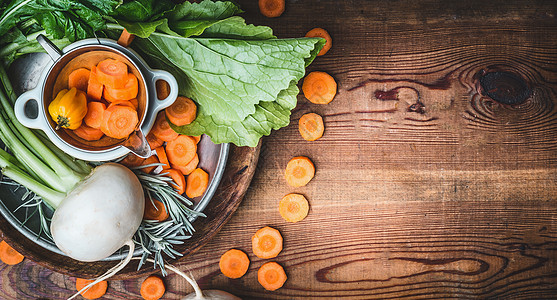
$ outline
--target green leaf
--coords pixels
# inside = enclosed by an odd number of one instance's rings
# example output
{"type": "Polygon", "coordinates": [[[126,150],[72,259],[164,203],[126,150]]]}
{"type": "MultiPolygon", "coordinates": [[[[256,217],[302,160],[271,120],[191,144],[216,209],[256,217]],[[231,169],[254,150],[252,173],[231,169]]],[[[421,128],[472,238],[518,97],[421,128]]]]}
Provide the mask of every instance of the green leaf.
{"type": "Polygon", "coordinates": [[[142,38],[146,38],[150,36],[156,29],[164,24],[168,21],[166,19],[163,19],[150,22],[130,22],[122,20],[118,20],[118,23],[124,27],[125,27],[128,32],[142,38]]]}
{"type": "Polygon", "coordinates": [[[169,19],[169,23],[186,20],[219,20],[227,18],[243,12],[237,5],[230,1],[215,1],[205,0],[200,3],[192,3],[187,1],[176,6],[174,10],[165,15],[169,19]]]}
{"type": "Polygon", "coordinates": [[[133,1],[126,1],[121,5],[117,7],[112,16],[119,21],[134,22],[145,22],[156,21],[165,13],[172,10],[175,5],[171,0],[135,0],[133,1]]]}
{"type": "Polygon", "coordinates": [[[260,40],[277,38],[273,34],[272,28],[265,26],[246,25],[245,20],[239,16],[234,16],[215,23],[209,27],[207,27],[201,35],[201,37],[222,38],[249,40],[260,40]]]}

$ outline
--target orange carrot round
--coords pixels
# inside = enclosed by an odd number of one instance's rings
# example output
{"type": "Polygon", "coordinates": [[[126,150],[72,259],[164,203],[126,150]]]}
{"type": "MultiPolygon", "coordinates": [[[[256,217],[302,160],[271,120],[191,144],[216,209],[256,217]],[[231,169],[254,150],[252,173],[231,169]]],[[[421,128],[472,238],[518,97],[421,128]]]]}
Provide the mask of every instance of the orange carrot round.
{"type": "Polygon", "coordinates": [[[195,141],[197,145],[201,139],[201,135],[197,136],[191,136],[195,141]]]}
{"type": "Polygon", "coordinates": [[[149,144],[151,149],[153,150],[163,145],[164,141],[163,141],[158,138],[151,132],[149,132],[146,137],[146,139],[149,144]]]}
{"type": "Polygon", "coordinates": [[[169,121],[175,125],[180,126],[189,124],[195,120],[197,112],[197,106],[193,100],[182,96],[178,96],[174,103],[165,109],[166,115],[169,121]]]}
{"type": "Polygon", "coordinates": [[[260,258],[264,259],[273,258],[277,256],[282,250],[283,246],[283,239],[279,231],[276,229],[267,226],[258,230],[252,237],[252,250],[255,255],[260,258]]]}
{"type": "Polygon", "coordinates": [[[106,109],[103,115],[103,120],[100,128],[105,135],[118,139],[122,139],[127,137],[135,130],[138,123],[139,122],[137,113],[134,109],[130,107],[117,105],[118,106],[113,106],[106,109]]]}
{"type": "Polygon", "coordinates": [[[88,84],[90,75],[90,71],[88,69],[84,68],[79,68],[74,70],[69,74],[68,79],[68,89],[71,89],[73,87],[84,92],[87,92],[88,84]]]}
{"type": "Polygon", "coordinates": [[[130,168],[132,168],[137,167],[142,165],[145,159],[146,158],[142,158],[132,153],[130,153],[124,157],[119,163],[130,168]]]}
{"type": "Polygon", "coordinates": [[[297,194],[289,194],[284,196],[279,203],[279,211],[284,220],[295,223],[304,219],[307,215],[309,211],[309,204],[307,200],[303,195],[297,194]]]}
{"type": "Polygon", "coordinates": [[[186,181],[184,175],[179,170],[175,169],[168,169],[164,171],[164,172],[168,173],[167,177],[168,176],[172,178],[174,182],[175,183],[171,184],[173,188],[175,188],[178,194],[182,194],[185,192],[186,188],[186,181]]]}
{"type": "Polygon", "coordinates": [[[150,275],[141,283],[140,293],[144,300],[157,300],[161,298],[164,294],[166,290],[163,280],[159,277],[155,275],[150,275]]]}
{"type": "Polygon", "coordinates": [[[319,71],[315,71],[308,74],[304,79],[302,86],[302,90],[305,97],[311,102],[315,104],[327,104],[332,101],[336,94],[337,88],[337,84],[333,77],[328,74],[324,72],[319,71]]]}
{"type": "Polygon", "coordinates": [[[115,88],[124,88],[128,80],[128,68],[126,64],[120,61],[113,59],[105,59],[97,64],[96,69],[96,73],[98,81],[106,87],[115,88]]]}
{"type": "MultiPolygon", "coordinates": [[[[96,299],[101,298],[104,294],[105,296],[108,286],[108,285],[107,281],[101,281],[92,286],[87,290],[81,293],[82,296],[87,299],[96,299]]],[[[76,278],[76,290],[78,291],[82,289],[86,286],[94,281],[95,280],[91,280],[80,278],[76,278]]]]}
{"type": "MultiPolygon", "coordinates": [[[[157,156],[153,155],[144,160],[141,165],[141,166],[145,166],[153,164],[159,163],[157,156]]],[[[143,172],[148,173],[152,173],[156,168],[156,166],[151,166],[147,167],[144,167],[140,168],[143,172]]]]}
{"type": "Polygon", "coordinates": [[[135,110],[137,110],[136,106],[134,106],[134,105],[131,101],[127,100],[118,100],[111,102],[108,107],[110,108],[110,107],[118,105],[122,106],[126,106],[131,108],[135,110]]]}
{"type": "Polygon", "coordinates": [[[6,264],[10,265],[14,265],[18,264],[23,261],[24,257],[23,255],[18,252],[10,246],[3,240],[0,243],[0,260],[6,264]]]}
{"type": "Polygon", "coordinates": [[[209,180],[209,176],[203,169],[197,168],[187,176],[186,187],[186,194],[189,198],[193,198],[197,197],[202,196],[207,188],[209,180]]]}
{"type": "Polygon", "coordinates": [[[221,271],[225,276],[230,278],[235,279],[242,277],[247,272],[249,267],[250,261],[248,257],[244,252],[237,249],[230,249],[221,256],[219,262],[219,267],[221,271]]]}
{"type": "Polygon", "coordinates": [[[124,47],[128,47],[131,43],[135,37],[135,35],[131,34],[125,29],[124,29],[118,39],[117,43],[122,46],[124,47]]]}
{"type": "Polygon", "coordinates": [[[313,164],[309,158],[300,156],[292,158],[288,163],[285,172],[285,178],[287,182],[290,186],[297,187],[305,186],[315,175],[315,168],[313,164]]]}
{"type": "Polygon", "coordinates": [[[159,160],[159,162],[163,164],[162,168],[165,169],[171,169],[170,164],[167,157],[166,152],[163,146],[160,146],[154,149],[159,160]]]}
{"type": "Polygon", "coordinates": [[[87,87],[87,96],[92,99],[98,101],[100,101],[102,97],[104,88],[103,84],[99,82],[96,72],[96,68],[97,67],[93,66],[90,72],[89,79],[87,87]]]}
{"type": "Polygon", "coordinates": [[[324,125],[322,117],[320,115],[313,113],[307,113],[302,116],[299,120],[299,131],[301,135],[305,140],[310,141],[314,141],[322,137],[324,130],[324,125]]]}
{"type": "Polygon", "coordinates": [[[104,133],[99,129],[90,127],[85,124],[82,124],[81,126],[74,130],[73,131],[74,134],[83,139],[89,141],[96,141],[100,139],[104,136],[104,133]]]}
{"type": "Polygon", "coordinates": [[[197,153],[192,160],[186,165],[185,166],[177,165],[171,165],[172,168],[176,169],[181,171],[184,176],[191,174],[197,167],[199,163],[199,157],[197,153]]]}
{"type": "Polygon", "coordinates": [[[178,137],[166,143],[166,151],[168,159],[171,164],[178,165],[186,165],[193,159],[196,154],[197,150],[197,145],[191,137],[183,135],[179,135],[178,137]]]}
{"type": "Polygon", "coordinates": [[[259,0],[258,5],[259,3],[259,7],[261,14],[265,16],[270,18],[279,17],[284,12],[285,8],[285,0],[259,0]]]}
{"type": "Polygon", "coordinates": [[[145,203],[145,207],[144,212],[143,219],[148,220],[155,220],[161,222],[166,220],[169,216],[169,215],[164,205],[161,201],[157,200],[152,201],[146,198],[145,203]]]}
{"type": "Polygon", "coordinates": [[[316,37],[323,38],[327,41],[323,47],[317,55],[317,56],[321,56],[325,54],[329,51],[332,46],[332,39],[328,32],[325,29],[321,28],[315,28],[306,33],[306,37],[316,37]]]}
{"type": "Polygon", "coordinates": [[[120,100],[129,100],[133,99],[137,97],[139,87],[138,84],[138,80],[136,76],[132,73],[128,73],[128,78],[126,82],[124,87],[120,88],[113,88],[106,86],[104,93],[105,99],[112,102],[120,100]]]}
{"type": "Polygon", "coordinates": [[[165,112],[161,111],[158,115],[150,132],[151,132],[158,138],[166,142],[169,142],[175,139],[180,135],[172,129],[169,124],[166,118],[165,112]]]}
{"type": "Polygon", "coordinates": [[[269,262],[264,264],[259,268],[258,273],[258,281],[266,290],[273,291],[278,289],[282,287],[286,281],[287,277],[285,272],[282,266],[275,262],[269,262]]]}
{"type": "Polygon", "coordinates": [[[103,103],[95,101],[91,101],[87,103],[88,110],[87,108],[87,113],[84,118],[83,120],[88,127],[99,129],[102,122],[104,111],[106,109],[106,105],[103,103]]]}

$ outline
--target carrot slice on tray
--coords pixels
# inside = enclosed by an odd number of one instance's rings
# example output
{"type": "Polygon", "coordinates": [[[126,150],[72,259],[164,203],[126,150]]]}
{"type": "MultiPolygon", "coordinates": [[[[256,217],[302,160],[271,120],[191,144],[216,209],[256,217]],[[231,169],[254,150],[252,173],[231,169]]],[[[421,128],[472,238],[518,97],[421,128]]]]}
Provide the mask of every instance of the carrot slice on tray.
{"type": "Polygon", "coordinates": [[[174,103],[165,109],[166,115],[169,121],[175,125],[180,126],[187,125],[194,121],[196,117],[197,111],[197,106],[193,100],[182,96],[178,96],[174,103]]]}
{"type": "Polygon", "coordinates": [[[151,149],[153,150],[163,145],[164,141],[158,138],[151,132],[149,132],[146,137],[146,139],[149,144],[151,149]]]}
{"type": "Polygon", "coordinates": [[[165,164],[161,167],[164,169],[171,169],[170,164],[167,157],[166,152],[163,146],[160,146],[154,149],[158,158],[160,162],[160,163],[165,164]]]}
{"type": "Polygon", "coordinates": [[[243,251],[236,249],[230,249],[221,256],[219,262],[219,267],[221,271],[225,276],[230,278],[235,279],[242,277],[247,272],[249,267],[250,261],[247,255],[243,251]]]}
{"type": "Polygon", "coordinates": [[[327,41],[323,47],[317,55],[317,56],[321,56],[325,54],[329,51],[332,46],[332,39],[328,32],[325,29],[321,28],[315,28],[307,32],[305,36],[308,37],[318,37],[323,38],[327,41]]]}
{"type": "Polygon", "coordinates": [[[288,222],[292,222],[294,223],[303,220],[307,215],[309,211],[309,204],[307,200],[304,196],[300,194],[296,194],[292,193],[287,195],[283,197],[279,203],[279,212],[283,219],[288,222]]]}
{"type": "Polygon", "coordinates": [[[209,180],[208,174],[204,170],[197,168],[187,176],[186,185],[186,195],[191,198],[199,197],[203,195],[207,188],[209,180]]]}
{"type": "Polygon", "coordinates": [[[18,252],[9,245],[3,240],[0,243],[0,260],[6,264],[10,265],[14,265],[18,264],[23,261],[24,257],[23,255],[18,252]]]}
{"type": "Polygon", "coordinates": [[[287,276],[282,266],[275,262],[269,262],[264,264],[259,268],[258,273],[258,281],[266,290],[273,291],[278,289],[282,287],[287,280],[287,276]]]}
{"type": "Polygon", "coordinates": [[[172,140],[167,142],[166,147],[166,151],[167,157],[170,163],[174,165],[186,165],[193,159],[196,154],[197,150],[197,145],[191,137],[183,135],[179,135],[179,136],[172,140]]]}
{"type": "Polygon", "coordinates": [[[143,172],[147,173],[151,173],[158,167],[156,166],[148,166],[150,165],[159,163],[159,162],[158,158],[154,155],[152,155],[144,160],[141,165],[145,167],[140,168],[143,172]]]}
{"type": "Polygon", "coordinates": [[[252,250],[255,255],[260,258],[264,259],[273,258],[277,256],[282,251],[283,245],[283,238],[278,230],[268,226],[266,226],[258,230],[252,237],[252,250]]]}
{"type": "Polygon", "coordinates": [[[178,194],[182,194],[185,192],[186,186],[186,181],[184,175],[179,170],[175,169],[168,169],[164,171],[162,171],[168,173],[167,177],[168,176],[172,178],[174,182],[170,184],[174,188],[175,188],[178,193],[178,194]]]}
{"type": "Polygon", "coordinates": [[[87,92],[88,85],[90,74],[90,70],[89,70],[85,68],[79,68],[74,70],[69,74],[68,79],[68,88],[70,89],[73,87],[84,92],[87,92]]]}
{"type": "Polygon", "coordinates": [[[292,158],[288,163],[286,167],[285,174],[285,179],[289,185],[295,187],[299,187],[307,185],[315,175],[315,168],[313,164],[310,159],[306,157],[301,156],[292,158]]]}
{"type": "Polygon", "coordinates": [[[132,153],[130,153],[124,157],[119,163],[123,164],[123,165],[128,167],[131,168],[137,167],[143,165],[143,163],[145,160],[145,158],[142,158],[132,153]]]}
{"type": "Polygon", "coordinates": [[[113,59],[105,59],[97,64],[96,69],[96,73],[98,81],[106,87],[115,88],[124,88],[128,80],[128,66],[124,63],[120,61],[113,59]]]}
{"type": "Polygon", "coordinates": [[[144,212],[143,219],[148,220],[155,220],[161,222],[166,220],[169,216],[169,215],[164,205],[161,201],[153,199],[153,202],[149,199],[145,199],[145,208],[144,212]]]}
{"type": "Polygon", "coordinates": [[[158,138],[166,142],[169,142],[177,138],[180,135],[172,129],[166,118],[165,111],[159,112],[152,128],[150,132],[158,138]]]}
{"type": "Polygon", "coordinates": [[[305,97],[311,102],[315,104],[327,104],[332,101],[336,94],[337,90],[337,84],[333,77],[326,73],[318,71],[315,71],[308,74],[304,79],[302,86],[302,90],[305,97]]]}
{"type": "MultiPolygon", "coordinates": [[[[104,294],[105,296],[108,286],[108,282],[106,281],[101,281],[92,286],[87,290],[81,293],[80,293],[84,298],[89,299],[96,299],[101,298],[104,294]]],[[[79,291],[89,284],[93,282],[94,280],[85,279],[81,278],[76,278],[76,290],[79,291]]]]}
{"type": "Polygon", "coordinates": [[[183,175],[188,175],[194,171],[197,167],[199,163],[199,157],[197,153],[192,160],[186,165],[185,166],[177,165],[172,165],[171,163],[172,168],[176,169],[181,171],[183,175]]]}

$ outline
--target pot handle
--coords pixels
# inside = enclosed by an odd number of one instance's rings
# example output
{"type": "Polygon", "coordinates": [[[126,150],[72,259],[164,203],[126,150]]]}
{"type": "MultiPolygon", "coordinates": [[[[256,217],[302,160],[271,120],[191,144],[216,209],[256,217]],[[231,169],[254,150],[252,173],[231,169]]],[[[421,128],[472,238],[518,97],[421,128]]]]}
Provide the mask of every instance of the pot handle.
{"type": "Polygon", "coordinates": [[[43,107],[39,103],[40,96],[41,90],[40,88],[35,88],[24,93],[19,96],[16,101],[14,107],[15,116],[20,123],[27,127],[35,129],[39,129],[43,130],[49,126],[48,122],[42,117],[43,113],[43,107]],[[25,111],[26,104],[31,100],[35,100],[38,103],[37,108],[38,110],[36,118],[32,118],[28,117],[25,111]]]}
{"type": "Polygon", "coordinates": [[[162,70],[150,70],[149,78],[147,78],[149,89],[149,94],[154,96],[155,101],[149,101],[148,110],[145,119],[143,128],[143,132],[148,132],[151,128],[158,112],[174,103],[178,95],[178,85],[177,81],[174,76],[170,73],[166,71],[162,70]],[[169,86],[169,95],[163,99],[159,99],[157,95],[156,84],[157,80],[161,80],[167,82],[169,86]]]}

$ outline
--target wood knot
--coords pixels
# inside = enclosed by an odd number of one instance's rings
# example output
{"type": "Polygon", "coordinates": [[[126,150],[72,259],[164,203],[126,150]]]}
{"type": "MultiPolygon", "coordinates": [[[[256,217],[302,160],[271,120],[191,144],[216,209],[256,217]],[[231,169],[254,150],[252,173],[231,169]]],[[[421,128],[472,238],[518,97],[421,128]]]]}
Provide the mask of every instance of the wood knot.
{"type": "Polygon", "coordinates": [[[478,75],[482,95],[487,96],[493,100],[502,104],[511,105],[520,104],[524,102],[530,97],[532,92],[526,81],[519,75],[508,71],[489,71],[481,70],[478,75]]]}

